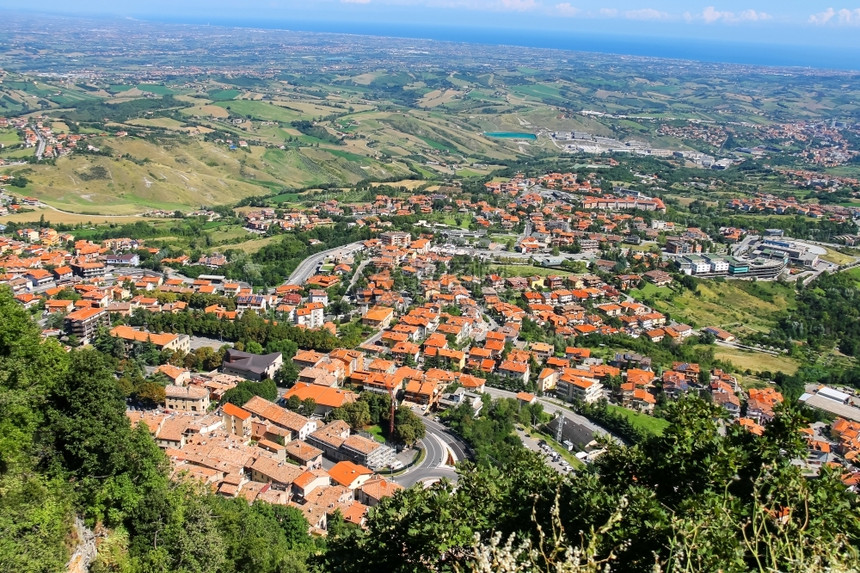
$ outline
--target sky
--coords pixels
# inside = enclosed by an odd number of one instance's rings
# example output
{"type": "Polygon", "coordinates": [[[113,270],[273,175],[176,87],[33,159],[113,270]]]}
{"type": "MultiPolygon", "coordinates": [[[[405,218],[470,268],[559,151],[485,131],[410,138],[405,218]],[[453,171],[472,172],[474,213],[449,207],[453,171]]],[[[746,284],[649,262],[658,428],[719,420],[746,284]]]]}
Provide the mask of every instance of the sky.
{"type": "MultiPolygon", "coordinates": [[[[101,0],[39,0],[38,10],[51,13],[132,17],[160,20],[204,22],[239,25],[264,23],[272,27],[307,29],[306,23],[315,23],[317,29],[326,23],[338,31],[357,31],[362,26],[385,27],[395,34],[398,27],[435,26],[499,30],[501,44],[506,31],[547,31],[557,34],[603,34],[642,38],[655,37],[796,46],[812,46],[860,50],[860,0],[746,0],[488,0],[119,0],[107,2],[101,0]]],[[[18,0],[0,0],[0,9],[33,10],[33,3],[18,0]]]]}

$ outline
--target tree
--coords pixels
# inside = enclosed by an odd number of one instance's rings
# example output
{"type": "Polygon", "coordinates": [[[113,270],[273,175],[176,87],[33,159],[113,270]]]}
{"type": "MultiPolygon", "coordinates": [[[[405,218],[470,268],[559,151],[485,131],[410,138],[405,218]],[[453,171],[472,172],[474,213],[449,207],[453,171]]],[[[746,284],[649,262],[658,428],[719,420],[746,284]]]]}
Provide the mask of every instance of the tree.
{"type": "Polygon", "coordinates": [[[139,400],[149,405],[153,405],[164,404],[166,396],[165,386],[154,381],[145,381],[136,389],[136,394],[139,400]]]}
{"type": "Polygon", "coordinates": [[[294,412],[298,412],[302,410],[302,401],[297,395],[293,395],[286,399],[284,403],[284,407],[289,410],[294,412]]]}
{"type": "Polygon", "coordinates": [[[393,440],[410,446],[424,437],[426,433],[426,429],[421,419],[413,413],[411,409],[401,405],[395,412],[394,436],[390,436],[393,440]]]}
{"type": "Polygon", "coordinates": [[[271,402],[277,401],[278,395],[278,391],[275,383],[271,380],[264,380],[259,382],[247,381],[240,382],[237,386],[227,391],[224,395],[223,400],[241,407],[255,396],[259,396],[271,402]]]}
{"type": "Polygon", "coordinates": [[[51,395],[52,415],[55,421],[57,448],[67,468],[83,480],[93,480],[97,476],[113,475],[122,467],[125,460],[125,446],[128,440],[130,427],[125,414],[125,400],[114,379],[112,364],[95,350],[82,350],[72,354],[68,377],[51,395]]]}
{"type": "Polygon", "coordinates": [[[314,414],[317,407],[316,401],[312,398],[307,398],[301,401],[301,413],[306,416],[310,417],[314,414]]]}
{"type": "Polygon", "coordinates": [[[369,405],[367,401],[358,400],[354,402],[345,404],[343,406],[332,411],[332,419],[344,420],[349,425],[351,429],[356,430],[363,428],[371,424],[371,415],[369,405]]]}
{"type": "Polygon", "coordinates": [[[365,391],[359,397],[358,401],[368,404],[370,416],[370,424],[380,425],[388,420],[391,406],[391,399],[389,395],[365,391]]]}
{"type": "Polygon", "coordinates": [[[280,369],[276,372],[274,380],[278,386],[285,387],[290,387],[298,380],[299,370],[296,364],[291,360],[286,360],[280,369]]]}

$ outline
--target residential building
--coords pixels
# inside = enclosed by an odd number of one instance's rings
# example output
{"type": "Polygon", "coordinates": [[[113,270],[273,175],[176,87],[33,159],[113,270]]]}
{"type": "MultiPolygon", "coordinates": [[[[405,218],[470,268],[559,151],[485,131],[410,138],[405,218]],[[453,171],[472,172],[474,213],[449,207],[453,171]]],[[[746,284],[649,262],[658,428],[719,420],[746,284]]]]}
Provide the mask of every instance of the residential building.
{"type": "Polygon", "coordinates": [[[165,387],[165,406],[168,410],[172,410],[190,412],[205,412],[209,409],[210,402],[208,389],[198,386],[177,386],[172,384],[165,387]]]}
{"type": "Polygon", "coordinates": [[[289,399],[294,396],[303,401],[309,399],[313,399],[317,405],[313,415],[322,417],[325,416],[334,409],[356,401],[358,395],[347,390],[309,383],[298,382],[284,394],[283,399],[289,399]]]}
{"type": "Polygon", "coordinates": [[[102,276],[106,273],[106,267],[104,263],[98,262],[81,262],[69,264],[75,275],[87,279],[102,276]]]}
{"type": "Polygon", "coordinates": [[[256,395],[242,407],[262,419],[288,432],[285,441],[289,441],[293,439],[306,440],[309,435],[317,429],[317,422],[283,408],[256,395]]]}
{"type": "Polygon", "coordinates": [[[372,477],[374,473],[371,469],[347,460],[336,463],[329,471],[329,475],[335,483],[348,488],[351,490],[355,490],[359,488],[372,477]]]}
{"type": "Polygon", "coordinates": [[[295,323],[300,326],[303,326],[307,328],[319,328],[323,326],[324,322],[324,309],[322,305],[318,303],[304,306],[295,310],[295,323]]]}
{"type": "Polygon", "coordinates": [[[67,332],[75,336],[80,340],[82,344],[88,344],[97,331],[100,326],[108,327],[110,325],[109,314],[105,309],[97,308],[82,308],[68,314],[64,320],[64,325],[67,332]]]}
{"type": "Polygon", "coordinates": [[[579,401],[585,403],[594,403],[603,398],[603,386],[599,381],[565,373],[558,381],[556,387],[555,394],[569,401],[579,401]]]}
{"type": "Polygon", "coordinates": [[[310,445],[301,440],[293,440],[286,445],[286,455],[299,464],[311,469],[317,469],[322,467],[322,459],[323,453],[320,449],[310,445]]]}
{"type": "Polygon", "coordinates": [[[128,349],[135,343],[152,343],[159,350],[170,350],[182,353],[186,353],[190,352],[190,337],[187,335],[179,335],[167,333],[153,333],[137,330],[129,326],[121,325],[114,328],[109,332],[111,336],[122,339],[128,349]]]}
{"type": "Polygon", "coordinates": [[[408,247],[411,242],[411,238],[410,233],[394,231],[380,233],[379,237],[383,245],[387,246],[408,247]]]}
{"type": "Polygon", "coordinates": [[[250,436],[251,430],[251,413],[229,402],[222,407],[222,416],[225,430],[230,434],[242,437],[250,436]]]}
{"type": "Polygon", "coordinates": [[[362,320],[363,324],[376,328],[383,329],[388,328],[394,317],[394,309],[385,307],[376,306],[369,309],[365,314],[362,320]]]}
{"type": "Polygon", "coordinates": [[[369,507],[373,507],[379,504],[384,498],[393,496],[398,491],[404,489],[401,485],[377,476],[368,480],[356,490],[356,499],[361,503],[369,507]]]}
{"type": "Polygon", "coordinates": [[[525,384],[527,383],[530,375],[530,368],[528,363],[522,362],[515,362],[508,360],[504,360],[499,366],[498,371],[500,375],[510,378],[514,378],[521,381],[525,384]]]}

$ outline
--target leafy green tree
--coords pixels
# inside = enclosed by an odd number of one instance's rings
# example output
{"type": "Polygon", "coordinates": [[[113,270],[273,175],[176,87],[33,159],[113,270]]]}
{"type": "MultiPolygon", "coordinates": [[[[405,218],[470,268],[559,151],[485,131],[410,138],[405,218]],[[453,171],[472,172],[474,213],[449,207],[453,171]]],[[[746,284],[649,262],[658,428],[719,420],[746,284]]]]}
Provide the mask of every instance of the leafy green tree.
{"type": "MultiPolygon", "coordinates": [[[[426,429],[421,418],[414,414],[410,408],[403,406],[399,406],[395,412],[394,429],[394,436],[388,436],[395,441],[403,443],[410,446],[424,437],[426,433],[426,429]]],[[[390,411],[384,415],[386,419],[390,416],[390,411]]],[[[387,429],[387,421],[383,428],[387,429]]]]}
{"type": "Polygon", "coordinates": [[[297,365],[291,360],[286,360],[280,369],[275,373],[275,381],[278,386],[285,387],[291,387],[297,380],[300,372],[297,365]]]}
{"type": "Polygon", "coordinates": [[[223,400],[241,407],[255,396],[259,396],[271,402],[277,401],[278,395],[278,390],[273,380],[263,380],[259,382],[247,381],[241,382],[235,387],[225,392],[223,400]]]}

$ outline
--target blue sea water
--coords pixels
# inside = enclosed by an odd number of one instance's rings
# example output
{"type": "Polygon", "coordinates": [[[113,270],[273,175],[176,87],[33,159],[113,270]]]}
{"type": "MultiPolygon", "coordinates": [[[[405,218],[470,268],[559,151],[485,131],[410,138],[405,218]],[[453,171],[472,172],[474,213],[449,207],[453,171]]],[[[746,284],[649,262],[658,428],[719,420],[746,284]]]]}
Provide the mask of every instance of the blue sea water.
{"type": "Polygon", "coordinates": [[[823,69],[860,70],[860,51],[855,48],[793,45],[673,38],[580,33],[526,29],[407,25],[386,23],[313,21],[220,21],[206,20],[213,25],[240,26],[315,32],[322,32],[424,39],[492,45],[506,45],[650,57],[678,59],[707,62],[773,66],[785,66],[823,69]]]}

